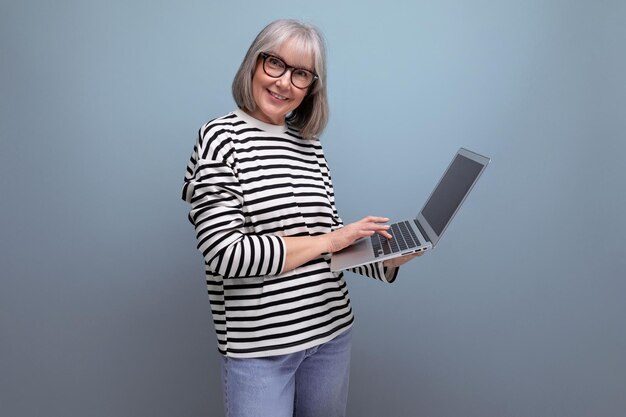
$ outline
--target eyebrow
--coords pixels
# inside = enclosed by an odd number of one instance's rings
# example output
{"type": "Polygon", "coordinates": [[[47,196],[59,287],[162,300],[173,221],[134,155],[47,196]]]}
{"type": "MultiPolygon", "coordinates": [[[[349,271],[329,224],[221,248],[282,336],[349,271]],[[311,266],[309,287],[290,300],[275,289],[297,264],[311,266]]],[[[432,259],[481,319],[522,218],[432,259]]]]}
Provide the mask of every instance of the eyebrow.
{"type": "Polygon", "coordinates": [[[278,54],[271,51],[267,53],[268,54],[280,59],[284,62],[287,66],[292,67],[296,69],[303,69],[308,71],[314,74],[316,74],[314,70],[306,67],[296,66],[291,65],[288,63],[286,61],[283,57],[278,54]]]}

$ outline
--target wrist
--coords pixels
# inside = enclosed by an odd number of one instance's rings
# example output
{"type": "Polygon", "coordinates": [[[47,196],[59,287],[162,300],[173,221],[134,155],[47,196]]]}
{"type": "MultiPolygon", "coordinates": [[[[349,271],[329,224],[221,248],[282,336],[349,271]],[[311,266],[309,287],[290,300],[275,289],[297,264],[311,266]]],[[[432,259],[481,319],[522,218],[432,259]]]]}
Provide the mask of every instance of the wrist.
{"type": "Polygon", "coordinates": [[[319,248],[321,253],[333,253],[332,241],[330,237],[330,233],[326,233],[322,235],[317,236],[319,248]]]}

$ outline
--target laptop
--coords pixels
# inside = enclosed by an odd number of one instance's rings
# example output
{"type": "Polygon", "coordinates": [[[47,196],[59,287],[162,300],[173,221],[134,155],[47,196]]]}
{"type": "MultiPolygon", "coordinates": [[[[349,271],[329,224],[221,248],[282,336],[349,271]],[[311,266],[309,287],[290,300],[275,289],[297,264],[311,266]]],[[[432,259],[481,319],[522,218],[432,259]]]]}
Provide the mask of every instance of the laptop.
{"type": "Polygon", "coordinates": [[[388,231],[394,239],[388,239],[378,234],[358,240],[348,247],[333,254],[331,258],[331,271],[338,271],[380,261],[428,250],[435,247],[491,159],[464,148],[460,148],[416,218],[392,224],[388,231]]]}

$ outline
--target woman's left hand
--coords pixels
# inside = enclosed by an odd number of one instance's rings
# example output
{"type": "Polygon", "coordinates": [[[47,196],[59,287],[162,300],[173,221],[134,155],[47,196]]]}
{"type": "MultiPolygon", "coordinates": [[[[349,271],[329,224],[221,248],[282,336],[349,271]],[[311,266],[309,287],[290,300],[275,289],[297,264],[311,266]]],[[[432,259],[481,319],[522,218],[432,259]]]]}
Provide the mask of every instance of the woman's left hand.
{"type": "Polygon", "coordinates": [[[405,255],[400,257],[387,260],[383,262],[383,266],[393,268],[398,267],[415,258],[416,257],[423,255],[424,252],[418,252],[413,254],[405,255]]]}

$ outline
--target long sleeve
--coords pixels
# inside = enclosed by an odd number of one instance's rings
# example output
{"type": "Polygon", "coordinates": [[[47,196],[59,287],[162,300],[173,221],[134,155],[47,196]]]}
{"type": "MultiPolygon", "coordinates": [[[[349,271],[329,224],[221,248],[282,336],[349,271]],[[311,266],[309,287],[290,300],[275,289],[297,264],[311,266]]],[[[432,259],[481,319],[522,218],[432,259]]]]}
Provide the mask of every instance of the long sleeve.
{"type": "Polygon", "coordinates": [[[399,267],[391,268],[385,267],[382,262],[375,262],[375,263],[364,265],[350,269],[350,271],[355,273],[380,280],[384,282],[390,283],[394,282],[397,276],[399,271],[399,267]]]}
{"type": "Polygon", "coordinates": [[[246,234],[245,225],[243,192],[233,166],[228,160],[232,153],[227,141],[220,141],[213,137],[203,141],[207,133],[201,130],[198,143],[195,148],[188,167],[183,188],[183,199],[191,204],[189,219],[195,227],[199,251],[203,254],[205,262],[210,270],[226,278],[236,278],[277,275],[283,270],[286,253],[285,244],[281,237],[273,235],[246,234]]]}

